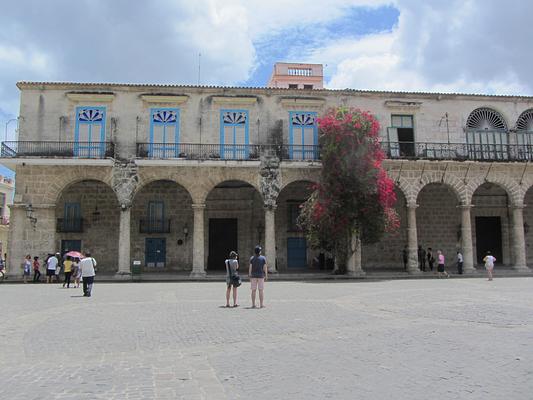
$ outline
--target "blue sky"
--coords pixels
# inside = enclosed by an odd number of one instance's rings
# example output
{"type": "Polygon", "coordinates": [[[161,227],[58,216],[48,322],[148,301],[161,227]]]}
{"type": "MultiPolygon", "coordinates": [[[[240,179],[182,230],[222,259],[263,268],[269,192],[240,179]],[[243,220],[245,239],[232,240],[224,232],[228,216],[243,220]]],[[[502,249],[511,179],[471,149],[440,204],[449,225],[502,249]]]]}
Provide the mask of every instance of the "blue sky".
{"type": "MultiPolygon", "coordinates": [[[[16,81],[55,81],[196,84],[198,80],[198,54],[201,53],[201,83],[206,85],[263,86],[268,80],[273,64],[278,61],[319,63],[325,65],[325,87],[401,91],[419,91],[533,95],[530,67],[533,61],[529,29],[533,3],[519,0],[429,0],[330,0],[326,2],[314,0],[194,0],[153,0],[141,3],[128,0],[18,0],[3,3],[0,19],[0,128],[5,131],[5,123],[18,115],[19,102],[16,81]]],[[[16,123],[9,123],[8,140],[16,139],[16,123]]]]}

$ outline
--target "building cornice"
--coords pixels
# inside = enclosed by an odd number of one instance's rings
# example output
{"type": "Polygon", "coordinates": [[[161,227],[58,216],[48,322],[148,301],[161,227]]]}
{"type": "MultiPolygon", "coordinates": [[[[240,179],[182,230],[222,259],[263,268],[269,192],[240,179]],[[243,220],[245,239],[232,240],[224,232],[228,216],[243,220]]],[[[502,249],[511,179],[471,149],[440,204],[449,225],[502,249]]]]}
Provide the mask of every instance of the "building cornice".
{"type": "Polygon", "coordinates": [[[226,105],[251,105],[256,103],[258,98],[254,97],[247,97],[225,96],[214,96],[213,98],[212,96],[213,103],[217,104],[226,105]]]}
{"type": "Polygon", "coordinates": [[[151,104],[168,104],[177,105],[185,103],[190,97],[183,95],[140,95],[141,99],[145,102],[151,104]]]}
{"type": "Polygon", "coordinates": [[[113,102],[115,95],[111,93],[65,93],[68,99],[74,102],[86,102],[105,103],[113,102]]]}

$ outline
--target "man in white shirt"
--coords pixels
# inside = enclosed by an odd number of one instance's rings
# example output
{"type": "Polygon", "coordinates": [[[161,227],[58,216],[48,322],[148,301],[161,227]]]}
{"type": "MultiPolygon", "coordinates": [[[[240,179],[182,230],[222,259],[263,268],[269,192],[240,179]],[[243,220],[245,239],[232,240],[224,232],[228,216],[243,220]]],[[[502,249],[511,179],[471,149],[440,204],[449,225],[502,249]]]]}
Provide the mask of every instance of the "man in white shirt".
{"type": "Polygon", "coordinates": [[[457,251],[457,266],[458,274],[463,274],[463,257],[460,251],[457,251]]]}
{"type": "Polygon", "coordinates": [[[47,259],[47,269],[46,273],[47,279],[47,283],[52,283],[52,278],[55,276],[56,270],[58,267],[59,259],[55,256],[57,255],[53,255],[47,259]]]}
{"type": "Polygon", "coordinates": [[[488,280],[491,281],[493,280],[493,272],[494,264],[496,261],[496,257],[492,256],[490,251],[487,251],[487,255],[483,258],[483,262],[485,263],[485,267],[487,271],[488,275],[488,280]]]}
{"type": "Polygon", "coordinates": [[[84,252],[85,257],[79,262],[79,267],[81,271],[81,275],[83,282],[83,292],[85,297],[91,297],[92,286],[94,282],[96,262],[94,258],[92,258],[89,252],[84,252]]]}

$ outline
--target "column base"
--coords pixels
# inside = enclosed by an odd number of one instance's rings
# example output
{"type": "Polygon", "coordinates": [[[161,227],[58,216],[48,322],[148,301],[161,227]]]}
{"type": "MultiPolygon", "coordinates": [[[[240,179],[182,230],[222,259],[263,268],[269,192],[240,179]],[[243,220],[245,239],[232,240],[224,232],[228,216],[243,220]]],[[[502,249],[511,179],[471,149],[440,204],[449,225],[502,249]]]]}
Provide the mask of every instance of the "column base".
{"type": "Polygon", "coordinates": [[[278,270],[274,268],[272,269],[268,268],[268,273],[271,274],[278,274],[278,270]]]}
{"type": "Polygon", "coordinates": [[[413,269],[409,269],[408,267],[407,272],[410,275],[420,275],[424,272],[419,269],[420,268],[413,269]]]}
{"type": "Polygon", "coordinates": [[[206,276],[206,272],[204,271],[196,271],[192,270],[190,274],[190,278],[205,278],[206,276]]]}
{"type": "Polygon", "coordinates": [[[133,277],[132,276],[131,272],[122,271],[118,271],[115,275],[114,278],[117,280],[129,280],[133,277]]]}
{"type": "Polygon", "coordinates": [[[531,272],[531,269],[525,265],[516,265],[511,267],[513,268],[512,269],[519,272],[531,272]]]}
{"type": "Polygon", "coordinates": [[[364,277],[366,276],[366,272],[363,270],[357,270],[353,271],[347,271],[346,275],[352,277],[364,277]]]}

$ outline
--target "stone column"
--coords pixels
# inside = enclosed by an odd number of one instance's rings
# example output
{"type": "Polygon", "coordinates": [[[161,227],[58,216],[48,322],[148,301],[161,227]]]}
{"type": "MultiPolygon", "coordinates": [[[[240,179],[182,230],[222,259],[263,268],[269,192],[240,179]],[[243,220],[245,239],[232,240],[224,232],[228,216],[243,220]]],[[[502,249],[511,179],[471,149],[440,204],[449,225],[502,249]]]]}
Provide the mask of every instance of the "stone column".
{"type": "Polygon", "coordinates": [[[460,205],[461,211],[461,235],[463,262],[463,271],[466,275],[466,273],[471,273],[475,271],[472,239],[471,218],[471,205],[460,205]]]}
{"type": "Polygon", "coordinates": [[[512,220],[513,254],[513,269],[521,271],[529,271],[526,262],[526,255],[525,242],[524,231],[523,212],[524,204],[512,206],[512,220]]]}
{"type": "Polygon", "coordinates": [[[352,252],[347,262],[347,275],[356,277],[360,277],[365,276],[365,271],[362,269],[361,254],[362,245],[361,247],[361,241],[358,236],[359,235],[353,234],[351,240],[351,248],[352,252]]]}
{"type": "Polygon", "coordinates": [[[407,223],[408,245],[408,263],[407,267],[408,273],[413,274],[417,274],[421,273],[419,268],[418,257],[417,224],[416,219],[416,208],[419,206],[416,204],[407,204],[407,223]]]}
{"type": "Polygon", "coordinates": [[[265,251],[264,255],[266,256],[267,260],[268,269],[270,273],[277,273],[276,264],[277,255],[276,252],[276,242],[275,219],[275,213],[276,207],[275,205],[265,206],[265,251]]]}
{"type": "Polygon", "coordinates": [[[116,275],[120,278],[125,278],[130,276],[131,272],[130,246],[131,240],[131,207],[124,207],[126,208],[121,208],[120,215],[118,251],[119,253],[119,261],[118,270],[116,275]]]}
{"type": "Polygon", "coordinates": [[[28,252],[24,243],[24,233],[26,229],[32,229],[30,224],[26,217],[26,212],[23,205],[17,205],[10,205],[10,218],[8,247],[4,247],[4,250],[7,254],[7,276],[12,279],[18,278],[22,278],[22,271],[20,267],[23,258],[28,252]]]}
{"type": "Polygon", "coordinates": [[[206,275],[204,263],[205,259],[204,256],[204,213],[206,205],[204,204],[192,204],[194,216],[193,239],[193,267],[190,276],[193,277],[205,277],[206,275]]]}

